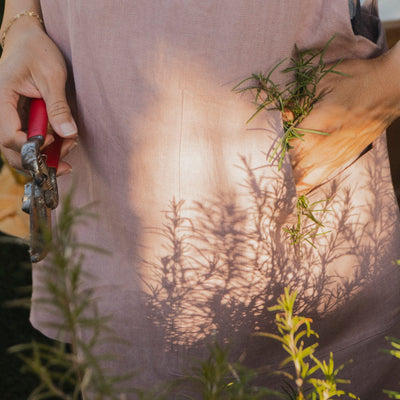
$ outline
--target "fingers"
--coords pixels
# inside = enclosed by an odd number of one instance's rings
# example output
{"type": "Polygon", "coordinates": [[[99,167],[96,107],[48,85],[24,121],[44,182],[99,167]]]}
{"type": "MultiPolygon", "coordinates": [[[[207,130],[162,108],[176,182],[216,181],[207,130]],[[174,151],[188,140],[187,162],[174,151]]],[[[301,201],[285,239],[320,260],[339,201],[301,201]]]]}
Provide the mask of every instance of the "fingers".
{"type": "MultiPolygon", "coordinates": [[[[44,99],[50,124],[55,132],[62,138],[67,139],[64,144],[61,157],[65,156],[75,144],[69,140],[77,137],[77,128],[66,99],[65,89],[67,72],[63,57],[56,46],[42,30],[35,29],[30,36],[25,35],[15,38],[15,45],[9,47],[8,55],[3,57],[0,63],[0,148],[12,166],[21,169],[20,153],[21,147],[26,141],[26,134],[29,109],[29,102],[23,102],[27,98],[40,97],[44,99]]],[[[60,174],[70,170],[70,164],[59,162],[60,174]]],[[[46,139],[44,146],[45,148],[55,139],[50,133],[46,139]]]]}
{"type": "Polygon", "coordinates": [[[65,93],[50,93],[48,99],[45,98],[46,106],[50,124],[56,133],[60,136],[64,138],[71,138],[77,136],[77,127],[72,117],[71,112],[65,97],[65,93]]]}
{"type": "Polygon", "coordinates": [[[18,152],[10,149],[4,148],[0,148],[2,153],[12,167],[20,171],[24,171],[21,161],[21,154],[18,152]]]}
{"type": "MultiPolygon", "coordinates": [[[[17,101],[6,101],[6,96],[0,97],[0,136],[1,140],[0,147],[1,151],[11,166],[19,170],[23,170],[20,151],[24,143],[26,143],[26,133],[20,130],[21,124],[20,116],[16,108],[17,101]]],[[[65,157],[77,144],[76,138],[71,139],[64,139],[62,146],[60,158],[65,157]]],[[[65,175],[71,171],[71,165],[61,160],[60,161],[58,171],[58,175],[65,175]]],[[[49,146],[54,140],[54,136],[49,132],[46,137],[46,139],[43,147],[49,146]]],[[[25,116],[22,122],[23,124],[26,118],[25,116]]]]}
{"type": "MultiPolygon", "coordinates": [[[[48,79],[44,84],[41,90],[42,95],[45,102],[50,125],[55,133],[64,139],[61,149],[60,160],[57,171],[57,175],[64,175],[70,173],[72,168],[70,164],[62,160],[77,144],[77,127],[72,115],[66,98],[65,91],[66,73],[64,69],[55,69],[52,74],[48,75],[48,79]]],[[[46,139],[45,146],[48,146],[55,138],[50,134],[46,139]]]]}
{"type": "MultiPolygon", "coordinates": [[[[72,139],[63,139],[62,142],[60,154],[60,158],[57,171],[57,176],[65,175],[71,172],[72,168],[68,162],[63,161],[63,158],[69,154],[78,144],[76,137],[72,139]]],[[[53,143],[55,139],[54,136],[56,134],[49,129],[47,133],[46,139],[44,144],[43,149],[53,143]]]]}
{"type": "MultiPolygon", "coordinates": [[[[21,158],[21,154],[18,152],[9,149],[3,148],[2,147],[1,152],[7,160],[11,167],[12,167],[20,171],[25,171],[23,172],[29,173],[22,167],[21,158]]],[[[68,174],[71,172],[72,168],[70,164],[64,161],[60,160],[57,171],[57,176],[60,176],[68,174]]]]}
{"type": "Polygon", "coordinates": [[[77,127],[72,115],[66,98],[65,87],[67,75],[65,67],[62,65],[55,65],[51,70],[46,67],[35,74],[36,76],[36,83],[41,94],[45,102],[48,116],[50,124],[55,132],[60,136],[64,138],[71,138],[77,136],[77,127]]]}
{"type": "Polygon", "coordinates": [[[17,111],[15,107],[7,101],[2,98],[0,101],[0,145],[5,148],[19,152],[23,144],[26,140],[26,134],[21,131],[21,122],[17,111]]]}
{"type": "Polygon", "coordinates": [[[60,161],[57,171],[57,176],[61,176],[66,175],[70,173],[71,173],[72,167],[70,164],[64,161],[60,161]]]}
{"type": "MultiPolygon", "coordinates": [[[[70,164],[62,160],[65,156],[77,146],[77,141],[73,139],[65,139],[62,145],[59,166],[58,165],[57,176],[65,175],[71,172],[72,168],[70,164]]],[[[26,172],[22,166],[20,149],[16,151],[11,149],[0,146],[0,150],[3,155],[7,160],[10,165],[14,168],[18,170],[26,172]]],[[[54,137],[51,135],[47,135],[46,141],[44,147],[50,144],[54,141],[54,137]]],[[[26,138],[25,134],[23,134],[25,138],[24,143],[26,142],[26,138]]]]}
{"type": "MultiPolygon", "coordinates": [[[[77,127],[73,118],[65,96],[65,90],[59,83],[59,86],[54,86],[45,99],[47,111],[50,124],[56,134],[57,134],[64,139],[61,150],[60,159],[57,171],[57,175],[60,176],[65,175],[71,172],[72,168],[70,164],[62,160],[77,144],[76,135],[77,137],[77,127]]],[[[45,142],[45,146],[49,145],[54,138],[50,135],[46,136],[53,139],[49,143],[45,142]]]]}
{"type": "MultiPolygon", "coordinates": [[[[62,160],[77,144],[77,127],[72,115],[66,99],[65,90],[65,76],[60,76],[52,83],[45,85],[46,88],[43,92],[43,98],[46,104],[46,106],[49,122],[55,134],[56,134],[63,138],[60,156],[60,161],[58,165],[57,174],[59,176],[67,174],[71,172],[72,168],[70,164],[62,160]]],[[[54,140],[53,134],[48,134],[44,146],[45,147],[51,144],[54,140]]]]}
{"type": "Polygon", "coordinates": [[[60,158],[63,158],[77,146],[78,142],[74,139],[64,139],[61,150],[61,153],[60,158]]]}

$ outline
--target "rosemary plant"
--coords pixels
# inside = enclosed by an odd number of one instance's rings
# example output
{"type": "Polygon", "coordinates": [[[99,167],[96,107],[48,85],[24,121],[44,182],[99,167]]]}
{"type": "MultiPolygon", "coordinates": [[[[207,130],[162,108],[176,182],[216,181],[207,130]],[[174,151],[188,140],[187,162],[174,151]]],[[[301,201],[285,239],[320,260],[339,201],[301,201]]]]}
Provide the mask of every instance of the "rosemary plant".
{"type": "Polygon", "coordinates": [[[202,400],[258,400],[284,398],[282,394],[276,391],[258,385],[256,386],[251,383],[257,376],[257,371],[245,367],[238,362],[234,363],[229,361],[229,347],[223,347],[215,341],[209,348],[209,357],[193,367],[191,376],[187,379],[202,395],[202,400]]]}
{"type": "MultiPolygon", "coordinates": [[[[287,59],[280,60],[266,75],[262,73],[253,74],[236,85],[233,90],[240,93],[251,90],[255,93],[255,100],[256,110],[249,120],[253,119],[261,110],[276,110],[281,111],[284,134],[278,141],[269,158],[270,162],[278,155],[278,170],[280,170],[287,153],[292,148],[291,141],[296,138],[303,140],[306,133],[328,135],[327,133],[315,130],[299,128],[299,124],[310,114],[315,103],[322,97],[317,94],[317,85],[326,75],[331,73],[345,75],[335,69],[343,61],[340,60],[333,64],[327,65],[324,60],[326,52],[334,37],[332,37],[321,51],[313,49],[301,51],[295,45],[295,56],[290,59],[290,65],[280,72],[290,75],[292,79],[282,88],[272,80],[272,75],[287,59]]],[[[297,215],[297,222],[294,226],[283,229],[289,236],[292,244],[299,245],[304,241],[314,247],[311,239],[317,236],[316,232],[322,225],[314,216],[311,207],[317,203],[310,205],[307,196],[303,195],[298,198],[296,207],[297,215]],[[306,220],[314,222],[316,226],[308,230],[303,226],[306,220]]]]}
{"type": "MultiPolygon", "coordinates": [[[[387,337],[386,340],[390,342],[392,348],[389,350],[385,350],[387,353],[399,359],[400,359],[400,340],[392,337],[387,337]]],[[[384,390],[383,392],[388,395],[389,398],[394,399],[400,399],[400,391],[388,390],[384,390]]]]}
{"type": "Polygon", "coordinates": [[[294,367],[294,375],[286,372],[281,372],[293,385],[288,386],[292,389],[285,391],[291,400],[326,400],[334,398],[336,396],[346,396],[349,398],[358,399],[355,395],[339,388],[339,385],[349,383],[349,381],[337,377],[339,373],[345,365],[335,368],[332,354],[327,362],[318,360],[314,354],[318,343],[314,343],[307,346],[305,343],[305,338],[318,338],[318,334],[311,329],[312,319],[294,315],[293,311],[297,295],[297,292],[290,292],[289,288],[285,288],[284,292],[279,299],[278,304],[268,309],[276,312],[276,324],[279,334],[263,333],[259,335],[274,339],[280,342],[284,350],[288,353],[288,357],[282,362],[282,366],[292,363],[294,367]],[[316,374],[321,375],[322,373],[323,378],[315,378],[316,374]],[[309,391],[305,388],[309,386],[309,391]]]}
{"type": "Polygon", "coordinates": [[[104,360],[114,356],[109,354],[99,354],[94,350],[100,341],[119,340],[109,327],[108,319],[98,315],[95,301],[90,291],[83,291],[81,285],[84,274],[82,266],[84,259],[80,250],[84,247],[102,251],[91,246],[77,243],[73,230],[74,226],[82,222],[91,215],[86,208],[78,209],[72,206],[72,193],[64,199],[56,230],[51,234],[47,231],[49,251],[45,264],[40,266],[45,275],[42,284],[48,294],[44,297],[37,300],[43,309],[60,316],[60,322],[49,323],[49,327],[59,334],[60,340],[69,340],[70,344],[55,341],[51,344],[39,343],[35,342],[14,346],[9,350],[22,359],[25,365],[25,370],[34,374],[39,378],[40,384],[31,394],[28,400],[37,400],[51,398],[66,400],[80,400],[84,391],[89,391],[91,399],[99,400],[108,399],[119,400],[124,399],[124,391],[117,387],[117,383],[125,380],[127,376],[112,377],[107,374],[103,364],[104,360]],[[83,340],[80,333],[84,329],[90,338],[83,340]]]}
{"type": "Polygon", "coordinates": [[[287,59],[280,60],[270,71],[267,75],[263,73],[253,74],[236,85],[233,90],[239,93],[251,90],[255,92],[255,100],[256,110],[249,120],[250,122],[261,110],[277,110],[281,112],[283,119],[283,126],[284,134],[279,140],[270,157],[270,162],[279,154],[278,168],[280,171],[284,158],[291,147],[291,141],[295,138],[303,139],[304,133],[311,133],[323,135],[329,134],[316,130],[299,128],[298,126],[311,112],[316,101],[321,98],[317,94],[317,85],[327,74],[331,73],[343,75],[344,74],[336,70],[337,65],[341,63],[342,59],[331,65],[327,65],[323,58],[334,37],[332,37],[322,50],[312,50],[301,51],[295,46],[295,57],[290,58],[291,65],[281,71],[293,78],[282,88],[272,80],[272,75],[287,59]]]}

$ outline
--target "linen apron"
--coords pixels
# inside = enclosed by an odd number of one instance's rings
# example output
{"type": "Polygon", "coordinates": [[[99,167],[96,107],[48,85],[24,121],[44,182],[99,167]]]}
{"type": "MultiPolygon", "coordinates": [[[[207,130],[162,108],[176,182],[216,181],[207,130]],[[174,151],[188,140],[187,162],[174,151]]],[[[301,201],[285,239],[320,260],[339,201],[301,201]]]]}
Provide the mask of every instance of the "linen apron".
{"type": "MultiPolygon", "coordinates": [[[[400,336],[399,311],[399,270],[392,262],[400,257],[398,208],[392,188],[384,134],[373,143],[373,148],[311,193],[310,201],[326,200],[318,217],[324,226],[311,245],[293,246],[282,228],[295,221],[295,190],[289,158],[285,158],[281,171],[269,158],[283,130],[279,112],[262,112],[250,122],[246,122],[255,110],[251,93],[237,94],[231,88],[253,73],[268,72],[279,60],[293,55],[295,43],[300,49],[321,48],[335,35],[326,53],[326,63],[340,59],[376,57],[383,51],[383,31],[377,43],[353,34],[347,0],[167,0],[84,0],[41,0],[46,29],[65,55],[70,73],[68,88],[79,129],[79,147],[68,156],[76,183],[75,201],[79,205],[95,202],[98,218],[77,230],[79,240],[110,250],[113,256],[91,253],[85,257],[84,269],[96,278],[83,283],[85,288],[95,288],[101,315],[112,315],[112,328],[131,343],[128,348],[113,345],[122,358],[110,364],[114,372],[138,371],[135,384],[147,386],[184,375],[193,356],[206,356],[205,346],[214,339],[231,345],[233,359],[241,355],[246,365],[275,368],[284,357],[276,342],[252,334],[273,330],[274,314],[268,311],[287,286],[299,291],[296,311],[314,319],[314,329],[320,334],[318,356],[327,359],[332,350],[337,366],[352,359],[342,374],[353,382],[347,389],[366,399],[383,399],[382,389],[395,389],[400,379],[400,362],[378,350],[386,346],[384,335],[400,336]]],[[[49,336],[57,335],[46,326],[47,318],[57,318],[42,311],[34,299],[41,297],[40,266],[34,266],[34,289],[31,322],[49,336]]],[[[69,190],[71,178],[60,178],[61,190],[69,190]]],[[[273,78],[282,85],[289,77],[276,73],[273,78]]]]}

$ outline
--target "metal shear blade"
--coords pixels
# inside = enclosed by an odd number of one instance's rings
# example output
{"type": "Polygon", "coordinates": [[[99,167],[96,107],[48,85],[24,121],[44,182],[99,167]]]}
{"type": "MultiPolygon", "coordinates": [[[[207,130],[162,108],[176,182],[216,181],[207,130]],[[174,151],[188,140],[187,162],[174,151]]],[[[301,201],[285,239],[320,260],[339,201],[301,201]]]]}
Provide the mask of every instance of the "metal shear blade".
{"type": "Polygon", "coordinates": [[[48,245],[51,239],[51,209],[47,207],[41,188],[34,183],[36,182],[30,182],[25,185],[22,209],[30,215],[30,251],[31,261],[34,263],[38,262],[45,258],[48,252],[48,245]]]}

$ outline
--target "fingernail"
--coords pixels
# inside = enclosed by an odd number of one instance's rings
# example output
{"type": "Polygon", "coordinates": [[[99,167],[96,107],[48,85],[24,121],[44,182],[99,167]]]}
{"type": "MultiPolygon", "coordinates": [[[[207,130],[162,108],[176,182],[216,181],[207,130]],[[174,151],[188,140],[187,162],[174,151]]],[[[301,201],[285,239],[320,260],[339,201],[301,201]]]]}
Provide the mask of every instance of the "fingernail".
{"type": "Polygon", "coordinates": [[[74,122],[65,122],[60,125],[60,131],[63,137],[67,137],[75,135],[77,132],[77,128],[74,122]]]}

